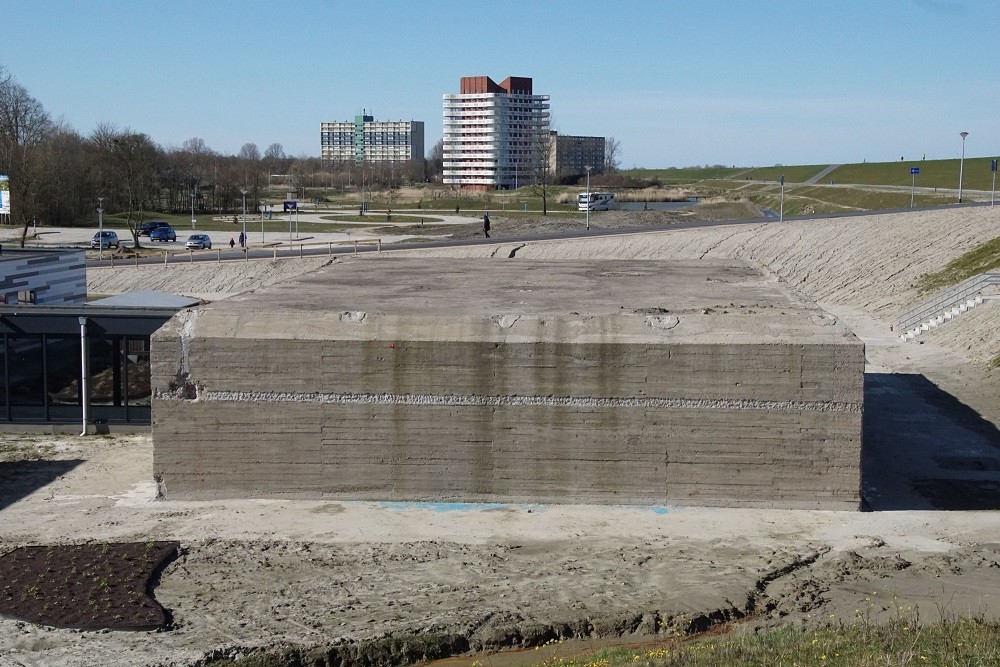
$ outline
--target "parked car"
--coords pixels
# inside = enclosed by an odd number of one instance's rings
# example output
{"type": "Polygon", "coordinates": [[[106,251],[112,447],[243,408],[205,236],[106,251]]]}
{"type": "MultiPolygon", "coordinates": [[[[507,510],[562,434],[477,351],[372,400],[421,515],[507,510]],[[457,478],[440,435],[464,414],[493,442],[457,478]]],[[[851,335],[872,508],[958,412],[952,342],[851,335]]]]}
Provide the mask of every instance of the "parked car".
{"type": "Polygon", "coordinates": [[[191,234],[186,242],[185,247],[191,249],[211,249],[212,245],[210,237],[206,234],[199,234],[191,234]]]}
{"type": "Polygon", "coordinates": [[[120,248],[120,243],[117,233],[113,231],[102,231],[95,234],[91,243],[91,248],[120,248]]]}
{"type": "Polygon", "coordinates": [[[164,220],[152,220],[144,222],[139,228],[138,233],[139,236],[150,236],[151,232],[156,229],[170,226],[168,222],[164,220]]]}
{"type": "Polygon", "coordinates": [[[150,232],[149,237],[151,241],[174,242],[177,240],[176,232],[171,227],[167,226],[165,227],[158,227],[150,232]]]}

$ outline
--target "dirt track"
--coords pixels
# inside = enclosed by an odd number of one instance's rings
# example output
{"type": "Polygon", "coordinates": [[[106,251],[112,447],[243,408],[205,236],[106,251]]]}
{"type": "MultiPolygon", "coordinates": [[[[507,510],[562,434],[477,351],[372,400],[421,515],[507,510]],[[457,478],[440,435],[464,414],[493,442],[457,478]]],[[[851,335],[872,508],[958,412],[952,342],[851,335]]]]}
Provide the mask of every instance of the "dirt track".
{"type": "MultiPolygon", "coordinates": [[[[235,653],[254,646],[309,645],[417,631],[458,633],[475,649],[538,642],[557,636],[637,635],[697,628],[709,618],[745,618],[746,627],[788,622],[812,624],[908,614],[1000,616],[1000,379],[979,360],[1000,352],[1000,306],[995,302],[928,337],[924,345],[899,343],[888,330],[889,318],[915,298],[911,285],[917,277],[998,233],[1000,216],[988,209],[664,232],[616,238],[533,243],[518,250],[515,258],[640,257],[744,257],[761,263],[844,319],[868,345],[863,485],[874,513],[569,506],[462,506],[286,501],[157,502],[151,475],[151,443],[146,435],[103,438],[0,436],[0,552],[20,544],[92,540],[179,539],[187,551],[163,573],[156,597],[175,614],[175,630],[159,633],[85,633],[47,629],[0,618],[0,665],[189,664],[210,652],[235,653]]],[[[494,244],[420,254],[506,257],[508,245],[494,244]]],[[[113,278],[149,288],[125,271],[113,278]]],[[[228,290],[224,271],[215,277],[223,293],[228,290]]]]}

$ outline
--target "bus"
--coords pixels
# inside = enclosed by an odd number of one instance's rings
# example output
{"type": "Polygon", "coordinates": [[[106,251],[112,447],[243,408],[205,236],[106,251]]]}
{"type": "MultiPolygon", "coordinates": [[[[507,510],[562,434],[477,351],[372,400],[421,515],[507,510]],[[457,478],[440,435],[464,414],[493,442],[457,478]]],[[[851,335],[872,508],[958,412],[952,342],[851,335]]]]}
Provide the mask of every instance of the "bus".
{"type": "Polygon", "coordinates": [[[588,193],[580,193],[578,196],[578,210],[585,211],[589,209],[593,211],[608,210],[617,208],[615,197],[614,193],[602,192],[592,192],[588,193]]]}

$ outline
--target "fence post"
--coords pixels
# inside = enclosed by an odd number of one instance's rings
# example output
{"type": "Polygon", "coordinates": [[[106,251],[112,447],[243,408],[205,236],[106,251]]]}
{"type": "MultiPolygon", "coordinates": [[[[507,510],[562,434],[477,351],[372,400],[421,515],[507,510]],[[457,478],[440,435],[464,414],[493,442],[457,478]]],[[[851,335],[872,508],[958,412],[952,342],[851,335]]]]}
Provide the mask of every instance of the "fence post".
{"type": "Polygon", "coordinates": [[[380,238],[376,240],[377,246],[377,252],[380,253],[381,253],[381,242],[380,238]]]}
{"type": "Polygon", "coordinates": [[[303,245],[305,244],[300,243],[300,251],[299,255],[301,259],[303,256],[303,245]]]}
{"type": "Polygon", "coordinates": [[[353,242],[354,246],[354,254],[357,254],[358,252],[358,245],[356,240],[353,242]]]}
{"type": "Polygon", "coordinates": [[[193,249],[189,249],[189,263],[193,263],[193,249]]]}
{"type": "Polygon", "coordinates": [[[136,267],[138,267],[139,263],[138,261],[139,257],[138,251],[136,250],[134,254],[135,264],[136,267]]]}
{"type": "Polygon", "coordinates": [[[332,256],[332,242],[328,242],[328,255],[331,256],[332,256]]]}
{"type": "Polygon", "coordinates": [[[166,251],[164,251],[164,266],[166,266],[168,262],[168,252],[166,251]]]}
{"type": "Polygon", "coordinates": [[[221,263],[221,249],[217,249],[217,263],[221,263]]]}

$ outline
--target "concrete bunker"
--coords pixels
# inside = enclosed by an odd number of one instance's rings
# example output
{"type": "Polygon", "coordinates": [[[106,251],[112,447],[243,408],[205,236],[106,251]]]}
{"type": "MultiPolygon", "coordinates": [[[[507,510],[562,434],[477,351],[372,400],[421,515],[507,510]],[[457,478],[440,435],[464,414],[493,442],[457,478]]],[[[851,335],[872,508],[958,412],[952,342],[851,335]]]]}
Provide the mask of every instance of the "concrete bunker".
{"type": "Polygon", "coordinates": [[[360,258],[340,262],[285,283],[180,313],[152,336],[154,473],[166,498],[283,497],[372,500],[711,505],[715,506],[856,509],[859,505],[864,346],[844,325],[773,277],[742,261],[562,261],[360,258]]]}

